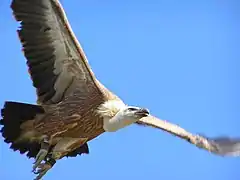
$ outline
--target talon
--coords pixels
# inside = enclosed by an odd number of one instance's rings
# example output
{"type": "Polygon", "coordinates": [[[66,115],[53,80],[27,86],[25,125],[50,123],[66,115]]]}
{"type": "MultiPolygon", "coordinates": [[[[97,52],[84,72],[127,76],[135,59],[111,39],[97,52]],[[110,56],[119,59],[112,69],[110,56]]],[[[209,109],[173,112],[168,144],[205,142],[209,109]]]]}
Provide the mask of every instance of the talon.
{"type": "Polygon", "coordinates": [[[34,172],[34,174],[38,174],[38,175],[35,179],[35,180],[39,180],[46,174],[48,170],[52,168],[52,165],[48,163],[43,163],[38,166],[38,170],[34,172]]]}

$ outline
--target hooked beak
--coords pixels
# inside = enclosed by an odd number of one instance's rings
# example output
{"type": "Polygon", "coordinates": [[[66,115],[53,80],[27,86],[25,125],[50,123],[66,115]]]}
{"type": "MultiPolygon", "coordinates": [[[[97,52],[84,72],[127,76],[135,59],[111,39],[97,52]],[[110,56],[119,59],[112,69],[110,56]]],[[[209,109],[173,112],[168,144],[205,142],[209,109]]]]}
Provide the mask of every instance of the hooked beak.
{"type": "Polygon", "coordinates": [[[145,108],[140,108],[138,111],[137,110],[135,114],[140,116],[145,117],[149,115],[149,110],[145,108]]]}

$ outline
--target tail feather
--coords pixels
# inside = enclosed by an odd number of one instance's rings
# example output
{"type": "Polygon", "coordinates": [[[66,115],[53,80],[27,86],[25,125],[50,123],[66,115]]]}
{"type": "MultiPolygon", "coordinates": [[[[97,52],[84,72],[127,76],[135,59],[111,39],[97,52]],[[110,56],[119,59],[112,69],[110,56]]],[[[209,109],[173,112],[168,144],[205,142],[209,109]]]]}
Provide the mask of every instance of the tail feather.
{"type": "MultiPolygon", "coordinates": [[[[41,148],[39,143],[38,142],[26,141],[16,141],[19,137],[21,134],[21,127],[20,129],[21,124],[27,121],[33,121],[37,114],[41,114],[44,113],[44,109],[41,106],[23,103],[7,101],[4,105],[3,109],[1,110],[1,114],[2,118],[0,121],[0,125],[2,125],[3,126],[0,131],[4,139],[4,143],[5,142],[12,145],[9,147],[15,151],[19,151],[22,154],[26,153],[27,158],[35,158],[40,149],[41,148]]],[[[88,145],[86,142],[85,144],[66,155],[66,157],[74,157],[78,155],[80,155],[84,153],[87,154],[89,153],[88,145]]],[[[51,145],[50,150],[54,147],[52,146],[51,145]]]]}
{"type": "Polygon", "coordinates": [[[41,114],[44,113],[44,109],[41,106],[23,103],[7,101],[6,103],[5,101],[4,108],[1,110],[1,114],[2,118],[0,121],[0,125],[2,125],[3,126],[0,131],[1,132],[5,142],[9,144],[11,143],[11,144],[10,148],[14,150],[15,151],[19,150],[21,154],[28,152],[27,155],[30,158],[36,156],[40,147],[40,145],[36,142],[31,142],[25,141],[19,142],[15,142],[19,137],[21,133],[21,129],[20,128],[21,124],[25,122],[31,120],[29,121],[34,120],[37,114],[41,114]]]}

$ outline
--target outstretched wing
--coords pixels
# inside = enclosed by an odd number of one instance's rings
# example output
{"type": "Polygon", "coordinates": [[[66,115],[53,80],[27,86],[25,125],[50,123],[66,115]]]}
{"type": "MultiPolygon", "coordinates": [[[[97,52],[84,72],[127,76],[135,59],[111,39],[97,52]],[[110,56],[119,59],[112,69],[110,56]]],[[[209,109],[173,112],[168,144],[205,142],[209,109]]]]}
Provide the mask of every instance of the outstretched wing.
{"type": "Polygon", "coordinates": [[[72,92],[72,87],[79,89],[83,96],[98,91],[97,84],[94,75],[89,66],[85,55],[68,22],[67,18],[61,5],[57,0],[13,0],[11,6],[14,15],[17,21],[20,21],[21,26],[18,32],[22,45],[24,54],[27,60],[27,63],[29,67],[29,71],[33,82],[33,86],[37,89],[38,98],[38,102],[47,104],[60,102],[67,93],[72,92]]]}
{"type": "Polygon", "coordinates": [[[186,140],[187,141],[195,145],[200,148],[204,149],[213,153],[223,156],[240,156],[240,139],[232,139],[227,137],[223,137],[209,138],[201,135],[197,135],[193,134],[178,126],[164,120],[161,120],[153,116],[149,116],[141,119],[136,123],[139,125],[150,126],[167,132],[171,134],[186,140]]]}

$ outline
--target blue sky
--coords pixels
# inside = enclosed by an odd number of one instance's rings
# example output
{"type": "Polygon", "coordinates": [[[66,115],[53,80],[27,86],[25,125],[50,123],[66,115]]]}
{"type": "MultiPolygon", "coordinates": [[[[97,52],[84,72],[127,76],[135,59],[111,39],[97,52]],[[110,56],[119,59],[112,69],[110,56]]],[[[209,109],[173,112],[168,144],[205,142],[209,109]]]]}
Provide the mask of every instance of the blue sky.
{"type": "MultiPolygon", "coordinates": [[[[240,22],[240,1],[235,0],[194,0],[141,0],[103,1],[92,0],[88,1],[76,0],[68,1],[62,0],[68,18],[75,33],[84,49],[90,64],[97,77],[108,88],[118,95],[128,104],[147,107],[156,116],[178,124],[190,131],[196,133],[203,133],[209,136],[227,135],[234,136],[240,136],[239,127],[240,127],[239,94],[240,88],[238,83],[240,62],[240,22]]],[[[154,129],[133,125],[114,133],[105,134],[90,142],[90,155],[60,160],[44,179],[84,179],[93,180],[97,178],[108,180],[130,179],[135,178],[139,180],[151,179],[180,180],[228,180],[238,180],[240,176],[240,158],[224,158],[209,153],[168,134],[154,129]]],[[[25,61],[16,32],[18,25],[14,20],[11,13],[9,0],[1,0],[0,5],[1,62],[0,69],[1,90],[0,97],[0,107],[7,100],[35,103],[36,95],[27,72],[25,61]]],[[[0,142],[1,179],[7,180],[24,179],[28,180],[34,177],[31,171],[33,161],[9,149],[1,137],[0,142]]]]}

